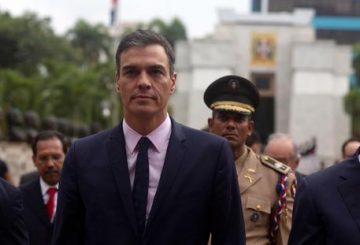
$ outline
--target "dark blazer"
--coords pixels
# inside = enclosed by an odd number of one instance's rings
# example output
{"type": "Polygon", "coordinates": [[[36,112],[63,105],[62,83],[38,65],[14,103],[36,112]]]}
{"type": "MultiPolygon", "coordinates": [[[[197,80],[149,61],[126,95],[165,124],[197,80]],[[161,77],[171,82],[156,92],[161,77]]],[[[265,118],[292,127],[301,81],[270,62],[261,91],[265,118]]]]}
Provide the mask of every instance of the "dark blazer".
{"type": "Polygon", "coordinates": [[[24,185],[34,180],[39,178],[39,174],[37,170],[36,170],[29,172],[22,175],[21,174],[19,185],[24,185]]]}
{"type": "Polygon", "coordinates": [[[297,192],[295,202],[292,229],[289,240],[289,245],[293,245],[308,244],[315,245],[319,244],[324,245],[356,245],[360,244],[360,163],[358,158],[359,150],[355,157],[353,157],[317,173],[303,178],[297,192]]]}
{"type": "Polygon", "coordinates": [[[177,123],[172,120],[172,131],[159,184],[143,237],[138,234],[134,212],[123,132],[121,124],[117,127],[86,138],[80,139],[73,144],[66,158],[60,183],[58,205],[55,223],[53,244],[87,244],[106,245],[117,244],[132,245],[136,244],[173,245],[181,244],[188,245],[199,245],[206,244],[211,230],[213,244],[245,244],[245,239],[241,205],[233,157],[229,145],[226,140],[211,134],[188,128],[177,123]]]}
{"type": "Polygon", "coordinates": [[[20,186],[20,190],[22,191],[24,200],[24,213],[25,221],[28,231],[29,231],[30,245],[47,245],[51,244],[52,229],[53,227],[47,214],[46,206],[45,206],[41,192],[40,181],[38,176],[38,178],[26,184],[27,185],[20,186]]]}
{"type": "Polygon", "coordinates": [[[21,192],[15,187],[11,185],[1,178],[0,179],[0,244],[23,245],[28,244],[28,235],[27,233],[23,215],[23,202],[21,192]]]}

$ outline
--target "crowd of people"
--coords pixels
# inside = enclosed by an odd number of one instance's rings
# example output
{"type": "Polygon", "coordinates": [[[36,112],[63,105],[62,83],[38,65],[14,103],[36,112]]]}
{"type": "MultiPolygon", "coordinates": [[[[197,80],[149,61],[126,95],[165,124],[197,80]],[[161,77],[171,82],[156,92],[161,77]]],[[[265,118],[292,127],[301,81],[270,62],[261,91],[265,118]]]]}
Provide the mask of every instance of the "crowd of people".
{"type": "MultiPolygon", "coordinates": [[[[204,102],[212,112],[207,124],[207,132],[193,129],[176,122],[167,112],[168,100],[176,89],[175,55],[172,47],[164,37],[152,31],[138,30],[124,37],[117,48],[115,89],[122,101],[124,119],[115,127],[73,142],[68,150],[62,134],[52,130],[40,132],[32,143],[33,161],[37,171],[24,177],[19,188],[0,178],[0,244],[60,245],[65,244],[121,244],[132,245],[143,244],[166,245],[173,244],[266,245],[336,244],[353,245],[360,243],[360,196],[357,191],[360,185],[359,141],[352,138],[342,146],[344,161],[307,177],[296,171],[301,159],[294,141],[289,135],[278,133],[269,136],[267,143],[263,148],[256,136],[253,115],[259,104],[259,92],[255,85],[245,78],[234,75],[223,76],[211,83],[204,92],[204,102]]],[[[5,163],[0,164],[5,180],[8,172],[5,163]]]]}

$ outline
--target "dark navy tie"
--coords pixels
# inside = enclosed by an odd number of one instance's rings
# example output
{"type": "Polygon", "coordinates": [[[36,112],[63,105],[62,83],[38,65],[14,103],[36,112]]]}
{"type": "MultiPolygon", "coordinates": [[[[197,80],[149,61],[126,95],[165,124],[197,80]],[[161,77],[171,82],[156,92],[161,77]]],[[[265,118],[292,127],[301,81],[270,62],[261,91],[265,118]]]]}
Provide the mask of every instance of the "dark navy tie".
{"type": "Polygon", "coordinates": [[[147,137],[141,137],[137,145],[138,149],[138,154],[136,162],[135,171],[135,175],[133,187],[133,193],[132,191],[134,206],[139,234],[143,236],[144,228],[145,228],[146,212],[147,201],[149,180],[149,168],[148,153],[148,149],[151,143],[147,137]]]}

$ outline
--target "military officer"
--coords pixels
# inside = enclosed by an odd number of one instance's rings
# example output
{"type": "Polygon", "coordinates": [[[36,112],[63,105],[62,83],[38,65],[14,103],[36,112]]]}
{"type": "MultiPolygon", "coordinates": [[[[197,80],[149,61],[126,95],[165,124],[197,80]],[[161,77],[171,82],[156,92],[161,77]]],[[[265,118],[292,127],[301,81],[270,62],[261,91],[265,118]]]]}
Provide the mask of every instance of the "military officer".
{"type": "Polygon", "coordinates": [[[246,79],[238,76],[231,75],[222,77],[213,82],[206,90],[204,96],[204,100],[206,104],[212,111],[212,117],[208,119],[208,127],[210,132],[226,138],[229,142],[232,148],[234,155],[241,195],[245,226],[246,238],[246,244],[252,245],[254,244],[259,245],[272,244],[283,245],[287,244],[290,231],[294,197],[296,188],[296,182],[294,173],[288,166],[265,155],[258,155],[245,145],[246,138],[251,134],[254,128],[254,122],[251,117],[259,103],[259,92],[253,83],[246,79]]]}

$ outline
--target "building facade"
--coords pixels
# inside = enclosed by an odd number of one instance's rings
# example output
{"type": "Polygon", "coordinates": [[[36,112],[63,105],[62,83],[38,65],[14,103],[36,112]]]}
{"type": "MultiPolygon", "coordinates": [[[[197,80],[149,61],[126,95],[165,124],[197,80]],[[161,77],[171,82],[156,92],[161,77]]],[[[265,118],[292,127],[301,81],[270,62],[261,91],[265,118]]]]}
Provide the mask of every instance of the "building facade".
{"type": "Polygon", "coordinates": [[[351,72],[351,48],[347,46],[339,46],[333,41],[317,41],[315,35],[315,31],[312,25],[313,11],[309,10],[298,10],[293,13],[273,14],[275,13],[261,14],[239,15],[231,10],[219,10],[220,22],[211,38],[179,42],[176,47],[177,59],[176,67],[178,74],[177,90],[171,101],[174,117],[179,121],[187,125],[200,129],[207,125],[207,119],[211,116],[211,112],[205,105],[203,101],[203,93],[207,86],[217,78],[224,75],[235,74],[246,77],[255,83],[260,90],[261,98],[260,105],[255,115],[256,127],[264,142],[268,135],[274,132],[282,132],[291,134],[299,144],[315,137],[318,145],[318,153],[322,160],[329,164],[340,155],[341,143],[350,135],[350,122],[348,117],[344,112],[342,104],[342,97],[348,92],[349,86],[348,76],[351,72]]]}
{"type": "Polygon", "coordinates": [[[291,12],[298,8],[310,8],[315,10],[315,15],[313,21],[313,25],[316,30],[317,39],[332,39],[341,44],[353,44],[360,41],[360,0],[252,0],[253,11],[258,11],[262,8],[267,8],[269,12],[291,12]]]}

